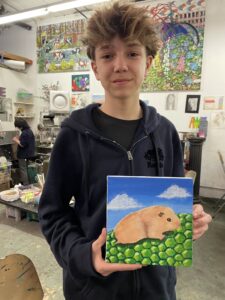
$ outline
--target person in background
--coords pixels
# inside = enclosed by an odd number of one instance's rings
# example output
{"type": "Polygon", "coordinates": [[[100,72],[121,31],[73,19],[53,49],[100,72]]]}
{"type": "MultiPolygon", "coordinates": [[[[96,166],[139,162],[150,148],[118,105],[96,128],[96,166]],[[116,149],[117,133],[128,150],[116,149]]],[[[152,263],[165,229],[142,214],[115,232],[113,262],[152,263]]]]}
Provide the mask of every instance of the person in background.
{"type": "Polygon", "coordinates": [[[31,129],[26,120],[21,118],[17,118],[16,120],[15,118],[14,126],[20,130],[21,134],[18,136],[13,137],[12,141],[16,143],[17,145],[17,158],[19,163],[20,179],[23,185],[28,185],[29,183],[28,175],[27,170],[27,160],[31,159],[34,157],[35,153],[35,138],[33,133],[31,129]]]}
{"type": "MultiPolygon", "coordinates": [[[[146,8],[122,1],[112,1],[109,7],[99,8],[88,21],[86,34],[83,38],[91,64],[97,80],[101,82],[105,92],[105,101],[101,104],[95,103],[79,110],[73,111],[68,119],[63,122],[61,130],[56,139],[51,156],[47,177],[39,205],[39,219],[42,230],[58,262],[63,269],[63,283],[65,300],[151,300],[176,300],[175,290],[176,278],[175,268],[170,266],[143,266],[139,264],[108,263],[104,259],[106,236],[107,175],[134,176],[157,176],[180,177],[184,176],[183,159],[182,151],[178,134],[173,124],[163,116],[159,115],[153,107],[147,105],[139,99],[140,90],[145,77],[160,46],[160,42],[146,8]],[[70,200],[75,197],[75,204],[71,207],[70,200]]],[[[212,217],[206,213],[201,205],[195,205],[193,209],[193,239],[199,239],[207,229],[212,217]]]]}

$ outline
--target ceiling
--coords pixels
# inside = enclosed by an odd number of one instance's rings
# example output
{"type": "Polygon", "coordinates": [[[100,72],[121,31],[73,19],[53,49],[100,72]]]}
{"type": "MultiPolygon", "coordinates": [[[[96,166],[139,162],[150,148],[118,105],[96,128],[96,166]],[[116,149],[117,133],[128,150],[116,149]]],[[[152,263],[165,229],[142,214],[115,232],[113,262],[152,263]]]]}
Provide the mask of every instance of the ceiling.
{"type": "MultiPolygon", "coordinates": [[[[0,16],[7,15],[8,15],[19,12],[36,8],[47,6],[64,2],[68,2],[72,0],[61,1],[63,0],[28,0],[0,0],[0,16]]],[[[99,4],[94,5],[81,7],[78,8],[80,9],[72,9],[60,12],[55,13],[51,13],[51,17],[64,16],[79,13],[83,14],[85,16],[99,4]]],[[[29,30],[30,30],[32,25],[31,26],[30,21],[35,20],[33,19],[28,19],[30,20],[25,20],[21,22],[16,23],[15,25],[17,25],[29,30]]],[[[6,28],[15,24],[12,24],[5,24],[7,25],[0,26],[0,35],[1,33],[6,28]]],[[[50,15],[46,16],[38,17],[34,19],[37,20],[41,20],[46,19],[50,17],[50,15]]],[[[142,1],[142,3],[147,2],[149,3],[151,0],[146,1],[140,0],[126,0],[129,2],[137,2],[142,1]]]]}
{"type": "MultiPolygon", "coordinates": [[[[28,0],[30,1],[22,0],[0,0],[0,15],[8,15],[14,13],[32,9],[47,6],[64,2],[69,2],[72,0],[61,1],[63,0],[28,0]],[[2,11],[1,7],[3,7],[2,11]]],[[[51,12],[51,16],[57,16],[73,14],[79,12],[75,9],[71,9],[62,12],[52,13],[51,12]]],[[[82,7],[79,8],[79,11],[84,12],[89,11],[95,7],[93,4],[92,6],[82,7]]],[[[35,19],[41,19],[49,17],[49,15],[48,15],[44,17],[39,17],[35,19]]]]}

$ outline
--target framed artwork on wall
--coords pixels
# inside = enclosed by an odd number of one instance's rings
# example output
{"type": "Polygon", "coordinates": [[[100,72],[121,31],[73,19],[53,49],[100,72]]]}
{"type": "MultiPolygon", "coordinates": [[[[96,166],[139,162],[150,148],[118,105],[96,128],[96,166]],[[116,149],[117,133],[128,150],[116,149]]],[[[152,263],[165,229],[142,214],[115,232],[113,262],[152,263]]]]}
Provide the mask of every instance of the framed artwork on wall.
{"type": "Polygon", "coordinates": [[[198,95],[187,95],[186,101],[185,112],[188,113],[197,113],[199,112],[200,98],[202,96],[198,95]]]}

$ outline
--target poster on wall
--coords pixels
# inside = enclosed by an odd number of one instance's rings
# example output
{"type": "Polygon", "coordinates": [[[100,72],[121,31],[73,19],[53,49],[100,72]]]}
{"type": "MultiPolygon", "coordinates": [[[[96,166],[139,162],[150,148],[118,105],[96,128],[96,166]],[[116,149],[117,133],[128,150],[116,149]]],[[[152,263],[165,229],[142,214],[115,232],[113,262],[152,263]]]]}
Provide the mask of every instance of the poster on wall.
{"type": "Polygon", "coordinates": [[[166,96],[166,100],[165,109],[168,110],[176,110],[177,108],[178,95],[173,93],[171,93],[166,96]]]}
{"type": "Polygon", "coordinates": [[[203,102],[203,109],[206,110],[221,110],[223,109],[224,97],[222,96],[206,96],[208,97],[204,97],[203,102]]]}
{"type": "Polygon", "coordinates": [[[205,16],[205,0],[178,0],[170,1],[162,0],[161,2],[157,1],[151,2],[149,8],[149,12],[156,23],[160,33],[163,45],[160,51],[155,58],[152,66],[142,86],[142,92],[171,91],[179,91],[200,90],[203,47],[205,16]]]}
{"type": "Polygon", "coordinates": [[[100,104],[104,103],[105,99],[105,96],[103,95],[92,94],[92,102],[94,103],[98,103],[100,104]]]}
{"type": "Polygon", "coordinates": [[[66,22],[37,27],[37,34],[36,38],[37,50],[37,56],[38,72],[41,73],[67,72],[76,71],[85,71],[90,70],[90,62],[86,54],[86,49],[82,44],[80,38],[81,34],[84,33],[86,22],[85,24],[85,20],[76,20],[74,21],[66,22]]]}
{"type": "Polygon", "coordinates": [[[221,129],[225,129],[225,112],[223,111],[219,112],[215,112],[211,113],[211,127],[214,128],[221,129]]]}
{"type": "Polygon", "coordinates": [[[90,90],[90,81],[89,74],[80,74],[78,75],[72,75],[72,92],[86,92],[90,90]]]}
{"type": "Polygon", "coordinates": [[[72,94],[71,101],[71,111],[78,109],[83,108],[90,104],[91,103],[90,94],[88,93],[79,93],[75,94],[72,94]]]}

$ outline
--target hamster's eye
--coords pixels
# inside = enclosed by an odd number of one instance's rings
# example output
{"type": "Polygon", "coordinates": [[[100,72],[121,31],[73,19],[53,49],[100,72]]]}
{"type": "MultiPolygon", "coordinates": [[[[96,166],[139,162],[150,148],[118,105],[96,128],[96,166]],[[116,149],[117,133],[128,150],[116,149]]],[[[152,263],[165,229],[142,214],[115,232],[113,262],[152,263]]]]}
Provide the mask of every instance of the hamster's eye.
{"type": "Polygon", "coordinates": [[[171,218],[167,218],[167,221],[170,222],[173,220],[171,218]]]}
{"type": "Polygon", "coordinates": [[[164,215],[163,211],[162,213],[161,211],[158,216],[161,217],[164,215]]]}

